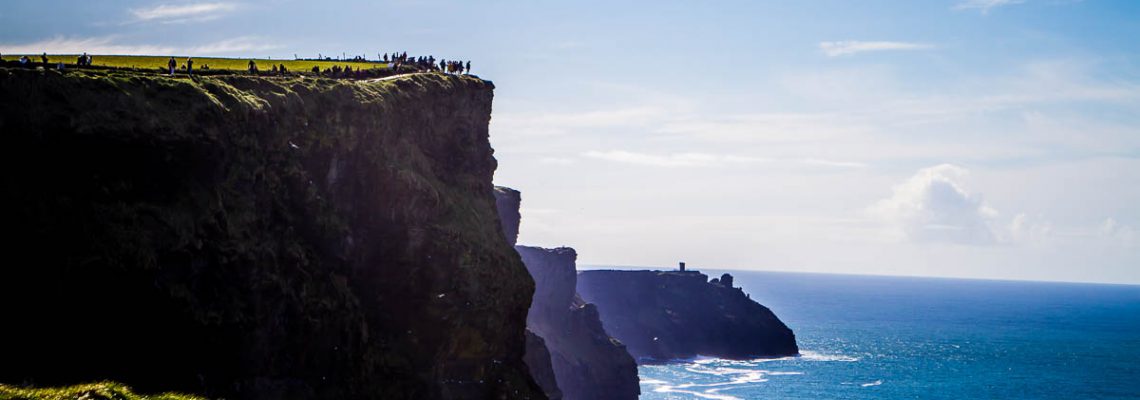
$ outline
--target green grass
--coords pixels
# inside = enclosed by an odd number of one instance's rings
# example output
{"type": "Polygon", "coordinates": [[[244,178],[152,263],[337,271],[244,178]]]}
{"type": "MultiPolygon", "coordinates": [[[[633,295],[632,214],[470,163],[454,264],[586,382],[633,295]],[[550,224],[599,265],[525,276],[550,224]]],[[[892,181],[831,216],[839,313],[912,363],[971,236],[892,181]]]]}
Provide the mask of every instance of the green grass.
{"type": "MultiPolygon", "coordinates": [[[[279,65],[284,64],[289,71],[306,72],[318,65],[322,70],[336,65],[343,66],[350,66],[354,69],[386,69],[388,64],[380,62],[326,61],[294,60],[278,60],[251,58],[193,57],[195,71],[208,64],[211,70],[234,70],[245,71],[248,67],[248,62],[253,59],[261,71],[271,70],[273,65],[279,65]]],[[[108,55],[91,55],[93,66],[148,69],[161,68],[166,68],[170,56],[130,56],[108,55]]],[[[78,54],[48,54],[49,62],[53,64],[61,61],[67,64],[75,64],[78,54]]],[[[4,54],[2,59],[10,61],[18,60],[21,54],[4,54]]],[[[186,56],[175,56],[180,67],[186,62],[186,56]]],[[[27,55],[33,62],[40,63],[40,55],[27,55]]]]}
{"type": "Polygon", "coordinates": [[[111,382],[100,382],[56,388],[23,388],[15,386],[0,384],[0,400],[78,400],[82,399],[89,400],[205,400],[205,398],[190,395],[174,393],[167,393],[155,395],[143,395],[135,393],[127,385],[111,382]]]}

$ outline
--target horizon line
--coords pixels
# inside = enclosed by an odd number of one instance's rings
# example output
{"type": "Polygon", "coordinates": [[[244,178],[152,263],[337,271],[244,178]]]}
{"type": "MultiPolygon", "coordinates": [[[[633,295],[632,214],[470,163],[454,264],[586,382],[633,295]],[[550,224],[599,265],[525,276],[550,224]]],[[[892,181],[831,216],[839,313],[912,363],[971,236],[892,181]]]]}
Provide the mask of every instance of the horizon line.
{"type": "MultiPolygon", "coordinates": [[[[916,275],[873,273],[839,272],[805,271],[768,269],[716,268],[711,266],[708,270],[719,271],[778,273],[851,276],[862,277],[913,278],[947,280],[961,280],[1007,282],[1042,283],[1055,283],[1097,285],[1126,286],[1140,287],[1140,282],[1114,282],[1092,281],[1079,281],[1036,279],[999,278],[934,275],[916,275]]],[[[596,264],[578,264],[577,267],[595,267],[593,268],[575,268],[579,271],[588,270],[612,269],[619,270],[646,270],[667,271],[676,270],[676,267],[668,268],[634,265],[596,264]]],[[[694,268],[687,264],[686,267],[687,271],[702,271],[698,268],[694,268]]]]}

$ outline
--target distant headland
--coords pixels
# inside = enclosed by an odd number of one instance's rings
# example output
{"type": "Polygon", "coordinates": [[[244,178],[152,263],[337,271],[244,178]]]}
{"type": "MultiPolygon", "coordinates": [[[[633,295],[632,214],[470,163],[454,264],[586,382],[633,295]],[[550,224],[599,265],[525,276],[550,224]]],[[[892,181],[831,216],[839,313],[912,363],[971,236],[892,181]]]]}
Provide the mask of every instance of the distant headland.
{"type": "Polygon", "coordinates": [[[734,278],[729,273],[710,280],[707,275],[688,268],[683,261],[675,271],[647,271],[591,270],[579,272],[577,289],[584,300],[596,304],[606,330],[626,345],[630,353],[642,363],[695,357],[699,355],[733,359],[746,359],[797,355],[799,351],[793,331],[766,307],[755,302],[739,288],[734,286],[734,278]]]}

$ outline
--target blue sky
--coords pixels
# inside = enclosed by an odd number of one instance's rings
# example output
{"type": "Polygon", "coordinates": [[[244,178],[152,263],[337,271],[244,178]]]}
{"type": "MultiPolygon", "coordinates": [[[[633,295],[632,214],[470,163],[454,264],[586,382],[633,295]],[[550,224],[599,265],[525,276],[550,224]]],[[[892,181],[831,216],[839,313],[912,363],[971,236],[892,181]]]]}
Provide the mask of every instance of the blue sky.
{"type": "Polygon", "coordinates": [[[474,72],[497,83],[491,137],[500,165],[495,182],[524,192],[522,243],[578,248],[582,264],[670,266],[681,259],[696,267],[994,278],[1140,283],[1140,43],[1140,2],[1083,0],[821,1],[789,2],[735,1],[704,2],[402,1],[43,1],[8,0],[0,9],[0,51],[175,54],[285,57],[405,51],[473,61],[474,72]]]}

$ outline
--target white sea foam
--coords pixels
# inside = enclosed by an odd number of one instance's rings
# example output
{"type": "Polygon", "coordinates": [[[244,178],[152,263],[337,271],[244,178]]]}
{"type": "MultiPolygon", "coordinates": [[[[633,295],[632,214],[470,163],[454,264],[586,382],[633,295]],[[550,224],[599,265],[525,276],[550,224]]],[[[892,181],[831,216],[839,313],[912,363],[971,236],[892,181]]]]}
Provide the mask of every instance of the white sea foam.
{"type": "Polygon", "coordinates": [[[675,393],[688,394],[702,398],[718,400],[743,400],[738,397],[716,393],[722,389],[709,389],[704,391],[686,390],[694,386],[702,386],[690,383],[675,386],[667,385],[663,385],[656,388],[653,391],[657,393],[675,393]]]}
{"type": "MultiPolygon", "coordinates": [[[[670,381],[659,379],[643,379],[640,384],[649,385],[646,389],[658,393],[673,393],[701,398],[717,400],[737,400],[741,398],[724,393],[742,389],[769,381],[770,376],[804,375],[799,371],[775,371],[759,368],[764,360],[727,360],[714,358],[700,357],[679,365],[685,372],[670,381]],[[691,374],[688,379],[683,377],[685,373],[691,374]]],[[[820,356],[814,353],[810,353],[811,360],[837,360],[837,357],[820,356]]]]}
{"type": "Polygon", "coordinates": [[[801,375],[805,374],[803,372],[789,371],[768,371],[767,374],[770,375],[776,376],[785,375],[801,375]]]}
{"type": "Polygon", "coordinates": [[[878,386],[882,384],[884,382],[881,380],[876,380],[876,381],[868,383],[864,383],[859,386],[864,387],[878,386]]]}
{"type": "Polygon", "coordinates": [[[855,362],[859,361],[859,358],[837,354],[824,354],[812,351],[801,351],[799,358],[803,360],[810,361],[837,362],[855,362]]]}
{"type": "Polygon", "coordinates": [[[715,393],[680,390],[670,390],[667,392],[675,393],[679,393],[690,394],[702,398],[717,400],[744,400],[734,396],[726,395],[715,393]]]}

